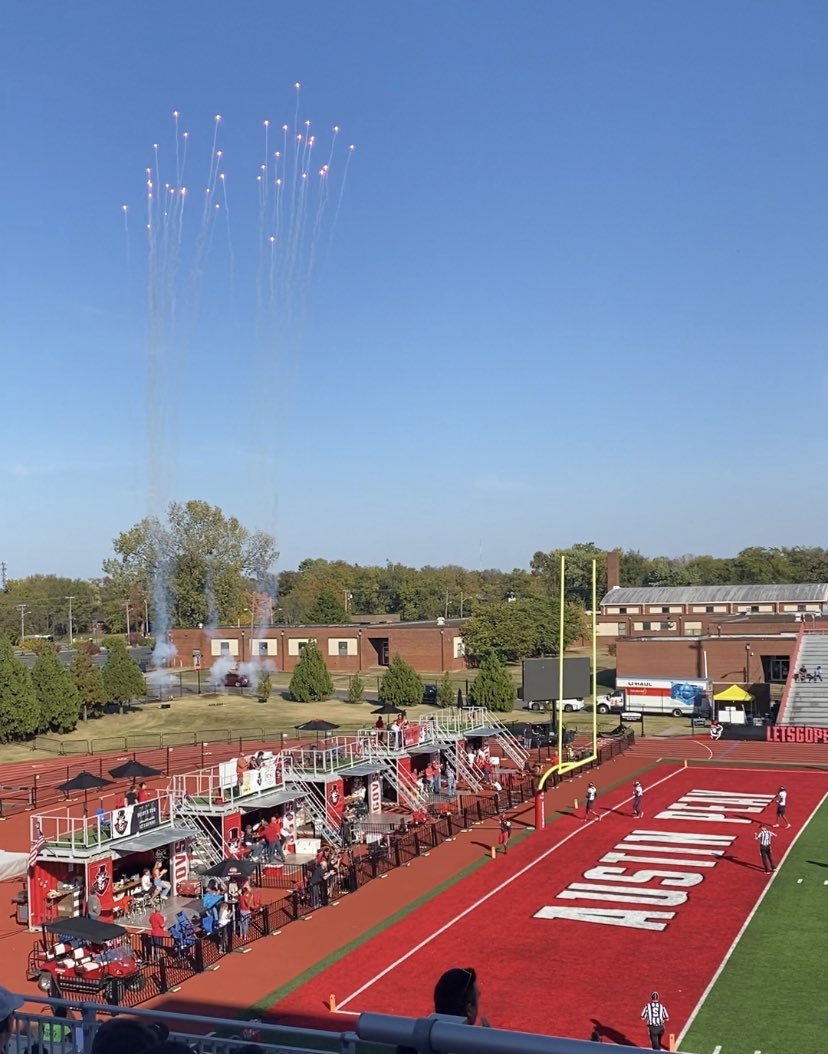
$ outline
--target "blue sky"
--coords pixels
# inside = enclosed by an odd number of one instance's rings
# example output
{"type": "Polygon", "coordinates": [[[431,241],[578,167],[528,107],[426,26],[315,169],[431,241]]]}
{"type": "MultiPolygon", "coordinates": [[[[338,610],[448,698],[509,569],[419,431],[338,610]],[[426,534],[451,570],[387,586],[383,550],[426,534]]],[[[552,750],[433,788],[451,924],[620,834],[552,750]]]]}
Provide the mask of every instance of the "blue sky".
{"type": "Polygon", "coordinates": [[[732,553],[746,545],[820,544],[828,497],[813,471],[826,457],[826,377],[828,8],[824,3],[710,2],[388,2],[69,4],[6,1],[0,38],[4,163],[0,172],[0,347],[3,353],[0,554],[13,578],[37,572],[96,576],[115,536],[170,498],[206,500],[277,537],[284,568],[310,555],[374,563],[525,567],[533,552],[586,540],[656,553],[732,553]],[[216,113],[229,216],[220,210],[195,280],[201,208],[188,198],[179,254],[162,253],[165,295],[175,299],[179,327],[159,351],[158,396],[148,397],[149,331],[145,174],[158,142],[162,180],[175,174],[174,109],[189,134],[184,182],[205,189],[216,113]],[[264,155],[263,120],[292,128],[297,113],[319,137],[311,180],[338,124],[327,204],[309,206],[297,253],[284,255],[285,290],[261,299],[263,222],[254,178],[264,155]],[[347,145],[355,144],[337,214],[347,145]]]}

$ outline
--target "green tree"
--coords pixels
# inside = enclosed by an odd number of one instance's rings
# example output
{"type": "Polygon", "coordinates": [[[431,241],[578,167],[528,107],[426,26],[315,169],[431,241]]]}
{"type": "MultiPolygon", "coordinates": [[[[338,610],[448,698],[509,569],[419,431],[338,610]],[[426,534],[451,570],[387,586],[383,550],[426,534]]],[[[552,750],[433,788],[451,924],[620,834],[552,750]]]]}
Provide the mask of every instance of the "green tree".
{"type": "Polygon", "coordinates": [[[146,685],[144,677],[137,663],[132,659],[124,642],[119,639],[112,642],[102,675],[106,699],[123,704],[146,694],[146,685]]]}
{"type": "Polygon", "coordinates": [[[415,669],[403,660],[399,654],[395,654],[389,667],[381,678],[379,686],[379,696],[382,701],[391,703],[403,709],[420,704],[423,696],[423,682],[415,669]]]}
{"type": "MultiPolygon", "coordinates": [[[[473,615],[463,624],[462,635],[467,657],[478,666],[487,655],[495,655],[503,662],[517,662],[524,658],[547,654],[557,654],[560,634],[559,621],[559,603],[553,599],[528,597],[509,601],[491,602],[477,605],[473,615]]],[[[585,636],[584,611],[578,603],[566,604],[564,615],[564,648],[585,636]]]]}
{"type": "Polygon", "coordinates": [[[326,587],[319,593],[313,606],[307,611],[306,616],[308,624],[315,625],[342,624],[350,623],[351,619],[343,603],[348,590],[338,593],[330,587],[326,587]]]}
{"type": "Polygon", "coordinates": [[[449,673],[445,672],[437,683],[437,695],[440,706],[445,708],[453,705],[455,701],[455,687],[453,682],[449,673]]]}
{"type": "Polygon", "coordinates": [[[267,670],[260,671],[256,685],[256,696],[259,703],[268,703],[272,689],[272,680],[271,675],[267,670]]]}
{"type": "Polygon", "coordinates": [[[305,644],[290,681],[289,690],[292,699],[298,702],[307,703],[329,698],[333,695],[333,683],[321,652],[318,647],[315,640],[311,639],[305,644]]]}
{"type": "Polygon", "coordinates": [[[70,672],[80,697],[85,722],[88,718],[89,708],[95,709],[102,706],[106,699],[102,674],[100,668],[96,666],[89,651],[84,647],[80,647],[77,651],[70,672]]]}
{"type": "Polygon", "coordinates": [[[77,725],[81,707],[81,697],[69,670],[63,666],[54,647],[50,645],[41,647],[32,671],[32,680],[40,709],[39,724],[40,730],[49,730],[63,733],[73,731],[77,725]]]}
{"type": "Polygon", "coordinates": [[[103,567],[114,606],[108,617],[112,629],[121,629],[126,620],[126,602],[130,601],[136,629],[143,620],[143,612],[134,608],[138,596],[129,597],[137,587],[142,595],[157,599],[162,596],[172,618],[180,627],[236,623],[243,613],[251,582],[263,584],[270,581],[269,569],[277,556],[274,538],[263,532],[250,532],[234,517],[226,517],[221,508],[202,501],[190,501],[185,503],[171,502],[164,522],[154,518],[145,519],[114,539],[115,557],[104,561],[103,567]]]}
{"type": "Polygon", "coordinates": [[[516,694],[515,686],[507,668],[494,654],[490,654],[482,662],[477,676],[470,689],[470,697],[474,704],[485,708],[490,711],[509,712],[513,710],[516,694]]]}
{"type": "Polygon", "coordinates": [[[356,673],[350,680],[346,700],[349,703],[355,704],[363,702],[365,686],[363,679],[356,673]]]}
{"type": "Polygon", "coordinates": [[[543,581],[546,593],[549,597],[560,598],[560,588],[561,556],[565,557],[564,574],[564,595],[566,600],[579,601],[585,608],[591,608],[592,600],[592,562],[596,562],[598,600],[606,593],[607,571],[607,553],[590,542],[576,544],[566,549],[557,549],[546,553],[538,552],[532,557],[531,566],[533,573],[543,581]]]}
{"type": "Polygon", "coordinates": [[[38,731],[40,719],[40,708],[29,670],[16,658],[10,641],[3,636],[0,640],[0,741],[5,742],[29,738],[38,731]]]}

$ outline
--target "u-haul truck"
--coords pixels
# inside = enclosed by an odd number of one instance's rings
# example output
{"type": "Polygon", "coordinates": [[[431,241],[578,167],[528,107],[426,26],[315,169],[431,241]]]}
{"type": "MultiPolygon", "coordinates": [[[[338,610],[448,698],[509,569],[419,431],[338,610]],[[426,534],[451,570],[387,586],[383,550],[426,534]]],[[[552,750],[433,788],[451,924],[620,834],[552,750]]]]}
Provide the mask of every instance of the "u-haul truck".
{"type": "Polygon", "coordinates": [[[616,677],[616,691],[597,698],[597,708],[599,713],[619,712],[625,711],[689,717],[699,713],[709,715],[712,696],[712,682],[707,679],[681,678],[644,678],[616,677]]]}

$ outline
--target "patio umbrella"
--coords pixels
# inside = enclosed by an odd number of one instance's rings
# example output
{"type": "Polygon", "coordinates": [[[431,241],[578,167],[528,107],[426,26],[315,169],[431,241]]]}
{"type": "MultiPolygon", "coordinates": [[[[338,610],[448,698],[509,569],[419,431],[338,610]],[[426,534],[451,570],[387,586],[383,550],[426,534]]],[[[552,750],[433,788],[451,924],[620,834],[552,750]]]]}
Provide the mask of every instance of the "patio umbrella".
{"type": "Polygon", "coordinates": [[[246,860],[224,859],[219,863],[208,869],[202,872],[202,876],[225,880],[234,875],[240,877],[246,878],[255,873],[257,869],[257,865],[254,862],[246,860]]]}
{"type": "Polygon", "coordinates": [[[161,771],[155,768],[146,765],[134,759],[133,759],[109,771],[111,775],[117,779],[129,778],[134,779],[155,777],[161,775],[161,771]]]}
{"type": "Polygon", "coordinates": [[[341,727],[324,719],[313,719],[294,727],[296,730],[302,732],[315,732],[317,745],[318,745],[320,732],[326,732],[337,729],[341,727]]]}
{"type": "Polygon", "coordinates": [[[373,710],[372,709],[372,714],[381,715],[398,715],[404,713],[404,710],[392,703],[384,703],[379,707],[373,710]]]}
{"type": "Polygon", "coordinates": [[[112,785],[112,781],[104,779],[84,769],[74,777],[62,784],[58,785],[58,789],[67,795],[73,791],[83,790],[84,794],[84,814],[86,814],[88,801],[88,790],[98,790],[106,786],[112,785]]]}

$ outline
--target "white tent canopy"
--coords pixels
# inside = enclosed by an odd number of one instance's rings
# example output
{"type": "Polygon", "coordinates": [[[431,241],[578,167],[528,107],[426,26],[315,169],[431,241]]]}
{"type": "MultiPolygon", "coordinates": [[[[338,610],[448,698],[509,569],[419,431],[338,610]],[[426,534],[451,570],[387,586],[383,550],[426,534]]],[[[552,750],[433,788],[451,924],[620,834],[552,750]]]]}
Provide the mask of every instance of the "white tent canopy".
{"type": "Polygon", "coordinates": [[[23,878],[26,876],[28,864],[28,853],[12,852],[4,851],[0,850],[0,882],[23,878]]]}

